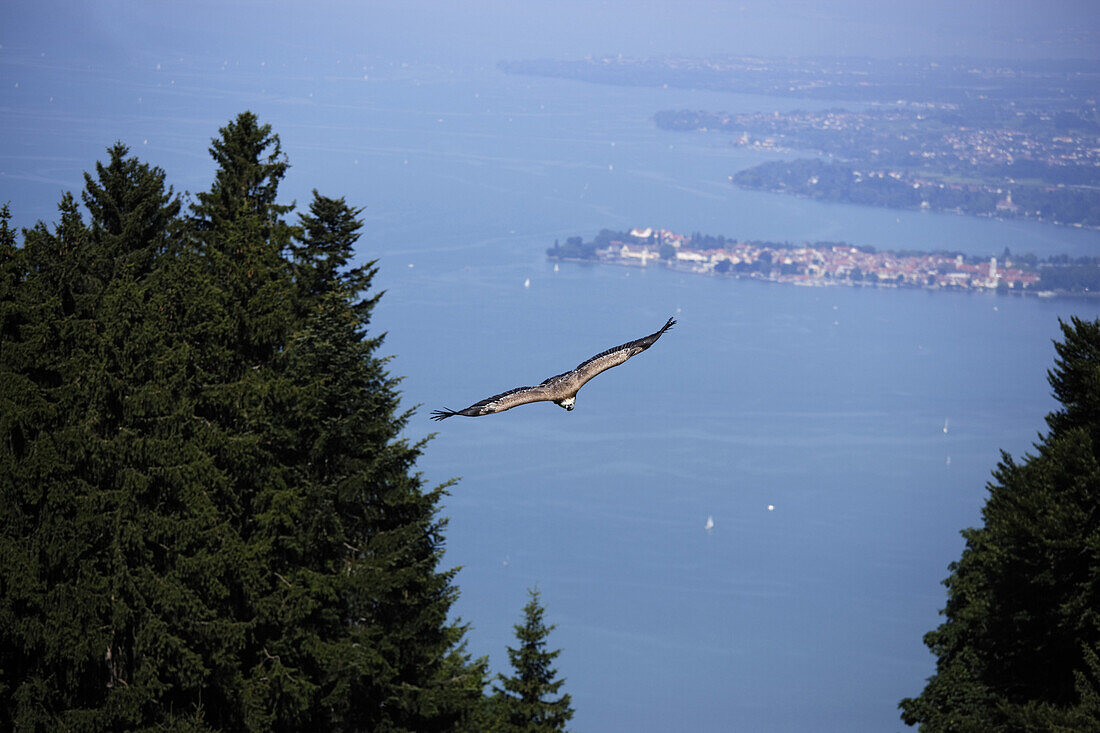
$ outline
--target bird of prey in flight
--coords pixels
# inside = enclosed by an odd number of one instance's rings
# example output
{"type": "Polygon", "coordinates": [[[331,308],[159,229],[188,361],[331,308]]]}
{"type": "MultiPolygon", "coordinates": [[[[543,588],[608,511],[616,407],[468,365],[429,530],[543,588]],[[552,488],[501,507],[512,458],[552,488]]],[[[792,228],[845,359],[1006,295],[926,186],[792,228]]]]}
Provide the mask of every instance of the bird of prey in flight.
{"type": "Polygon", "coordinates": [[[431,418],[439,421],[456,415],[476,417],[505,411],[520,405],[542,401],[551,401],[567,410],[574,410],[576,395],[582,386],[603,371],[619,365],[650,347],[668,330],[676,323],[675,318],[669,318],[665,325],[655,333],[606,350],[584,361],[573,370],[547,379],[536,386],[519,387],[482,400],[464,409],[455,411],[447,409],[433,411],[431,418]]]}

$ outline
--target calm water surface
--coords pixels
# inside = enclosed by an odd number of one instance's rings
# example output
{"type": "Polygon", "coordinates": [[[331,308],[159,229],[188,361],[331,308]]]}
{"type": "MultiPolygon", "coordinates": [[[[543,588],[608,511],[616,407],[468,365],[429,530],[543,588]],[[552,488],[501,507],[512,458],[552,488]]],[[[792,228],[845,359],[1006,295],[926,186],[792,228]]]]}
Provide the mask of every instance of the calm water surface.
{"type": "Polygon", "coordinates": [[[408,375],[403,388],[430,407],[459,407],[503,388],[539,381],[618,341],[653,330],[672,312],[681,322],[649,352],[585,386],[572,413],[542,403],[482,420],[449,420],[435,427],[419,416],[412,429],[440,431],[422,465],[431,479],[463,476],[447,503],[449,561],[463,565],[458,613],[474,623],[472,647],[499,660],[527,586],[539,583],[557,628],[552,639],[565,650],[559,663],[577,703],[579,730],[879,730],[896,728],[897,699],[918,692],[933,663],[919,639],[936,624],[944,599],[939,582],[963,546],[957,530],[978,522],[986,481],[1002,447],[1018,455],[1028,449],[1052,404],[1044,378],[1059,317],[1083,310],[1072,303],[905,291],[800,288],[614,268],[563,266],[558,273],[537,257],[527,262],[433,274],[407,269],[408,285],[393,286],[379,319],[407,318],[418,327],[393,331],[394,370],[408,375]]]}

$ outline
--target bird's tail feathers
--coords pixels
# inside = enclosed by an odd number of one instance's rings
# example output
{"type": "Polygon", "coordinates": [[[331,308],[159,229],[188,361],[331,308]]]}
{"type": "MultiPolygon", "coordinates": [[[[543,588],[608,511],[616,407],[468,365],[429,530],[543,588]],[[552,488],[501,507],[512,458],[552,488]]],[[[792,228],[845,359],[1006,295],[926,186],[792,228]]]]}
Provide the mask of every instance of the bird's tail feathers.
{"type": "Polygon", "coordinates": [[[440,421],[449,417],[461,414],[457,411],[453,411],[446,408],[443,410],[436,410],[431,413],[431,419],[433,420],[440,421]]]}

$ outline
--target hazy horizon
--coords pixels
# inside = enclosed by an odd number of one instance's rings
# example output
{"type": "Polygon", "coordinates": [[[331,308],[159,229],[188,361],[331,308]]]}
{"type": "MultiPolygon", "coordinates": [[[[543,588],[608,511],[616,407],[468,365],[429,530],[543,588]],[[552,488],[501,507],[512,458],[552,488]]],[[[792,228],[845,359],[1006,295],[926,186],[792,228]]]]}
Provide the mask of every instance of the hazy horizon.
{"type": "Polygon", "coordinates": [[[192,143],[158,141],[156,119],[170,109],[174,121],[192,125],[193,139],[208,141],[222,124],[243,109],[252,109],[285,134],[280,119],[286,104],[299,106],[299,114],[320,125],[332,122],[353,99],[314,99],[306,90],[342,81],[363,81],[362,93],[378,102],[369,81],[397,77],[405,66],[433,66],[450,75],[505,60],[579,58],[604,55],[647,56],[763,55],[768,56],[864,55],[873,57],[954,56],[1013,59],[1069,58],[1100,59],[1100,11],[1094,3],[1019,1],[888,3],[859,0],[839,2],[564,2],[519,4],[501,1],[456,4],[427,2],[218,3],[54,2],[4,5],[0,27],[0,123],[8,134],[0,146],[0,181],[19,227],[50,219],[61,192],[80,188],[82,176],[114,141],[121,140],[164,169],[177,189],[197,189],[211,168],[192,143]],[[47,122],[65,130],[50,155],[43,155],[31,141],[47,122]],[[223,87],[213,98],[194,86],[206,75],[223,87]]]}
{"type": "Polygon", "coordinates": [[[8,4],[0,40],[5,49],[35,49],[65,56],[82,56],[104,63],[152,61],[156,55],[217,53],[274,54],[293,49],[352,52],[433,61],[495,61],[501,59],[619,54],[636,56],[733,54],[798,56],[847,55],[881,57],[954,55],[1010,59],[1063,58],[1100,58],[1100,9],[1089,1],[985,0],[963,3],[940,0],[912,3],[847,0],[839,2],[764,2],[757,0],[734,2],[589,2],[565,0],[542,4],[484,0],[472,3],[406,2],[325,2],[311,3],[197,2],[184,4],[117,2],[8,4]]]}

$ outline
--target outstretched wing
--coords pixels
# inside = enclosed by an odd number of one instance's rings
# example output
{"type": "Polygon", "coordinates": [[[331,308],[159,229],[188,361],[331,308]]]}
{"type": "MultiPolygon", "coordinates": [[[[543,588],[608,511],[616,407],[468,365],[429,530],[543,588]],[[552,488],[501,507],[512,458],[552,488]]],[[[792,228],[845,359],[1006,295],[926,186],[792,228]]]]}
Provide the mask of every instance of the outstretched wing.
{"type": "Polygon", "coordinates": [[[658,331],[649,335],[608,349],[588,359],[577,366],[573,371],[551,379],[568,379],[574,389],[578,389],[584,384],[602,372],[620,364],[649,348],[667,331],[673,327],[676,322],[674,318],[669,318],[665,325],[658,331]]]}
{"type": "Polygon", "coordinates": [[[588,381],[600,373],[624,362],[631,357],[647,349],[677,322],[670,317],[665,325],[657,332],[612,348],[598,354],[583,362],[573,370],[547,379],[535,387],[520,387],[482,400],[464,409],[456,411],[447,409],[433,411],[430,418],[438,421],[457,415],[476,417],[504,411],[523,404],[541,401],[558,401],[572,396],[588,381]]]}
{"type": "Polygon", "coordinates": [[[455,411],[447,409],[433,411],[431,419],[438,421],[457,415],[476,417],[504,411],[523,404],[554,399],[554,394],[543,385],[532,387],[520,387],[482,400],[462,410],[455,411]]]}

